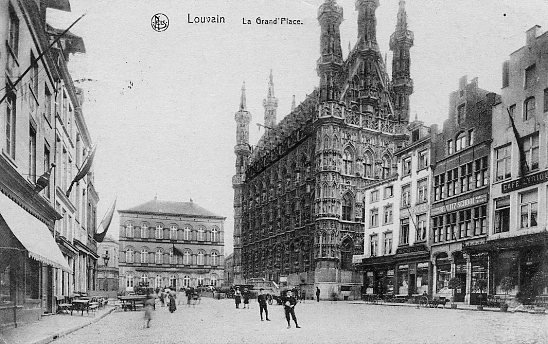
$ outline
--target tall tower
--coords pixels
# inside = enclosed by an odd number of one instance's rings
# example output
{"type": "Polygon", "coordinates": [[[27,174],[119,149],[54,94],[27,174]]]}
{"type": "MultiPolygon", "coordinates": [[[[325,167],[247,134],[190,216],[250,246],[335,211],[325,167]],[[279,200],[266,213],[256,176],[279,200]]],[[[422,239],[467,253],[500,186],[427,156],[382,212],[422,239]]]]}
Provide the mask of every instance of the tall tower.
{"type": "Polygon", "coordinates": [[[405,8],[405,0],[400,0],[397,18],[397,23],[395,32],[391,35],[390,42],[390,50],[393,51],[392,74],[392,78],[393,88],[395,96],[394,101],[394,106],[396,114],[401,121],[409,122],[409,98],[413,91],[413,82],[410,76],[410,48],[413,46],[414,36],[412,31],[408,30],[407,19],[407,14],[405,8]]]}
{"type": "Polygon", "coordinates": [[[325,0],[318,10],[318,19],[321,29],[320,49],[321,53],[317,63],[317,72],[320,78],[320,102],[337,100],[340,95],[339,83],[338,79],[342,71],[343,63],[340,34],[340,25],[343,19],[343,9],[337,4],[335,0],[325,0]]]}
{"type": "Polygon", "coordinates": [[[245,180],[245,172],[251,152],[251,148],[249,144],[249,125],[252,116],[246,108],[246,104],[245,83],[242,86],[239,110],[235,114],[235,120],[237,124],[236,135],[236,143],[234,150],[236,157],[236,173],[233,177],[232,181],[234,192],[234,232],[233,236],[234,240],[234,283],[239,284],[243,283],[242,274],[241,252],[242,246],[241,237],[242,215],[242,191],[245,180]]]}
{"type": "Polygon", "coordinates": [[[375,12],[379,5],[379,0],[356,0],[355,7],[358,12],[358,45],[362,51],[371,49],[379,54],[379,50],[376,35],[376,24],[377,24],[375,12]]]}
{"type": "Polygon", "coordinates": [[[273,128],[276,124],[276,113],[278,105],[278,100],[274,94],[274,88],[272,70],[270,70],[267,98],[263,100],[263,105],[265,109],[264,118],[264,125],[267,130],[273,128]]]}

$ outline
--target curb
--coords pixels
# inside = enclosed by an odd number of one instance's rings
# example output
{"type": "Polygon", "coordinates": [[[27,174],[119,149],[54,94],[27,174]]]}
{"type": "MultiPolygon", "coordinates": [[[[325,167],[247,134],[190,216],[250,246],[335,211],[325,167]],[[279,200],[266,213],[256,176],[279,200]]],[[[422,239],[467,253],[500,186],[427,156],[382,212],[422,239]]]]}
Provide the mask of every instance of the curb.
{"type": "Polygon", "coordinates": [[[37,340],[29,344],[46,344],[50,343],[59,338],[63,337],[83,328],[97,322],[102,319],[116,310],[116,306],[112,308],[103,314],[93,319],[87,323],[80,325],[74,327],[69,329],[60,331],[52,335],[48,335],[47,337],[37,340]]]}

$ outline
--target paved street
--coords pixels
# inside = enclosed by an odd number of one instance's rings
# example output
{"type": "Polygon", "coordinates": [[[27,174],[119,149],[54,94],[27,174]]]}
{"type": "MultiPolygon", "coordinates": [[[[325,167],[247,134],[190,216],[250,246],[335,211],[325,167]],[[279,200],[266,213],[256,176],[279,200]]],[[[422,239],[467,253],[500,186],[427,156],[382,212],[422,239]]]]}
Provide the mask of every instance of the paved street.
{"type": "Polygon", "coordinates": [[[235,309],[232,300],[214,300],[207,298],[194,308],[181,307],[171,315],[166,308],[157,306],[151,328],[143,328],[143,312],[115,312],[96,323],[56,341],[55,344],[94,343],[310,343],[501,343],[548,343],[548,316],[542,315],[454,310],[356,304],[345,302],[332,303],[308,301],[297,305],[296,312],[301,329],[287,329],[282,306],[270,306],[272,322],[260,321],[257,304],[252,302],[251,309],[235,309]]]}

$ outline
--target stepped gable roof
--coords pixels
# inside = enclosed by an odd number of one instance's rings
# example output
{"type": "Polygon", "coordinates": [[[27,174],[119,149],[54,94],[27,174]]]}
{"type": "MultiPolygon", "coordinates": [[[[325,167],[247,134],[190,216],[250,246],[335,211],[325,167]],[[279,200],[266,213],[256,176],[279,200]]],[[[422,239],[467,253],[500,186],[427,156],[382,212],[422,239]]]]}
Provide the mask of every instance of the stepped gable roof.
{"type": "Polygon", "coordinates": [[[294,132],[303,127],[308,121],[312,119],[313,115],[316,110],[318,103],[318,89],[316,88],[311,94],[307,95],[306,99],[295,108],[292,112],[287,115],[272,129],[266,130],[265,134],[260,138],[251,155],[250,160],[253,161],[260,158],[265,153],[269,150],[276,147],[280,143],[282,142],[294,132]]]}
{"type": "Polygon", "coordinates": [[[226,218],[213,213],[192,201],[188,202],[164,201],[158,200],[157,198],[132,208],[125,210],[120,210],[119,213],[135,213],[158,214],[180,215],[196,217],[204,217],[222,219],[226,219],[226,218]]]}

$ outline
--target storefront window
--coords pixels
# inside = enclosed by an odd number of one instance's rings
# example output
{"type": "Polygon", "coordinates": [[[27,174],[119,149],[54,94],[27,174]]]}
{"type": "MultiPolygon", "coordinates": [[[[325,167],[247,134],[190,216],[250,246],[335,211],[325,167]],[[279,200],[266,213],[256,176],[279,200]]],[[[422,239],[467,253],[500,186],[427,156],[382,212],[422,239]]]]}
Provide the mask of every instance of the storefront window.
{"type": "Polygon", "coordinates": [[[478,281],[483,280],[487,281],[488,277],[488,255],[474,255],[471,258],[472,267],[471,265],[471,278],[472,276],[471,285],[471,292],[476,293],[481,293],[479,292],[487,293],[487,288],[480,290],[478,286],[478,281]]]}
{"type": "Polygon", "coordinates": [[[364,283],[366,291],[365,290],[366,294],[372,294],[374,293],[373,288],[373,272],[371,271],[367,271],[366,274],[364,283]]]}
{"type": "Polygon", "coordinates": [[[398,286],[398,294],[402,295],[407,295],[409,289],[408,282],[409,266],[407,265],[399,265],[398,270],[397,280],[398,286]]]}
{"type": "Polygon", "coordinates": [[[448,259],[446,258],[444,259],[438,259],[436,263],[436,293],[450,293],[450,290],[448,290],[448,283],[451,277],[451,265],[448,259]]]}
{"type": "Polygon", "coordinates": [[[15,295],[14,294],[15,290],[13,290],[12,285],[14,282],[14,275],[10,266],[7,266],[0,271],[0,306],[5,305],[12,303],[15,295]]]}
{"type": "Polygon", "coordinates": [[[423,263],[418,263],[417,265],[416,280],[416,292],[419,294],[423,294],[424,292],[428,293],[428,275],[429,265],[428,261],[423,263]]]}
{"type": "Polygon", "coordinates": [[[386,289],[385,294],[389,294],[393,295],[394,293],[394,270],[387,270],[386,283],[385,287],[386,289]]]}

